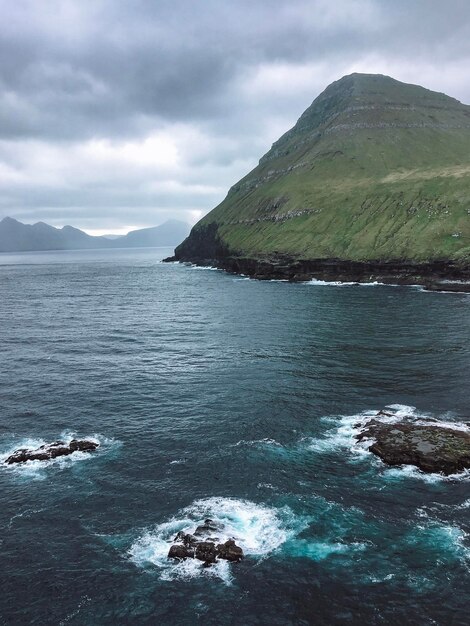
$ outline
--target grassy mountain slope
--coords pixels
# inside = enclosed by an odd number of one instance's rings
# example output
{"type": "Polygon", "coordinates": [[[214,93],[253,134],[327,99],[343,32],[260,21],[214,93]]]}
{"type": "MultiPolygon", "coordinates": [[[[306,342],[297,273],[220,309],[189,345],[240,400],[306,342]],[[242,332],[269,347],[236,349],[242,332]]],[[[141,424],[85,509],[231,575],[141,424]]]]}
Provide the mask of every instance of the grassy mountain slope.
{"type": "Polygon", "coordinates": [[[261,258],[284,254],[296,259],[340,259],[358,261],[410,260],[419,262],[441,259],[470,263],[470,107],[448,96],[379,75],[352,74],[331,84],[302,115],[295,126],[278,140],[260,161],[258,166],[231,189],[224,201],[194,227],[189,238],[176,249],[176,257],[192,259],[228,254],[253,258],[261,258]]]}

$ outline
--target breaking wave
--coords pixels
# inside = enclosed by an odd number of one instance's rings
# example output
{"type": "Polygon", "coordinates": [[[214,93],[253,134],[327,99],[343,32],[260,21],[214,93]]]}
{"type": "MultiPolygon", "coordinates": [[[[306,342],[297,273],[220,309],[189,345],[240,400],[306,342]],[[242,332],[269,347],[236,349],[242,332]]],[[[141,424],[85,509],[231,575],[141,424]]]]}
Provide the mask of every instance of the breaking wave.
{"type": "Polygon", "coordinates": [[[144,567],[150,565],[157,567],[163,580],[187,579],[203,575],[222,579],[225,583],[230,584],[233,570],[237,566],[232,566],[226,561],[220,560],[211,568],[203,568],[201,562],[195,559],[188,559],[179,563],[168,560],[168,553],[177,532],[193,533],[195,528],[207,518],[214,520],[222,529],[216,536],[221,543],[232,537],[243,550],[246,557],[264,558],[273,552],[304,528],[306,522],[298,517],[287,507],[277,509],[236,498],[211,497],[195,501],[192,505],[181,510],[178,515],[146,532],[134,542],[129,551],[130,558],[137,566],[144,567]]]}

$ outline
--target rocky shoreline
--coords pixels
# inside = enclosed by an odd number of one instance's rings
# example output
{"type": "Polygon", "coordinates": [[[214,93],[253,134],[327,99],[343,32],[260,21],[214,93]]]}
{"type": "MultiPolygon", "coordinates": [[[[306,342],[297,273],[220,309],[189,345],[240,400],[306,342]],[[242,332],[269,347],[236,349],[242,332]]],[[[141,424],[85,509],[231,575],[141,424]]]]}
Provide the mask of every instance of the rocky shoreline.
{"type": "Polygon", "coordinates": [[[379,283],[399,285],[421,285],[426,289],[432,291],[470,293],[470,267],[450,261],[435,261],[424,263],[409,261],[348,261],[337,259],[322,259],[304,260],[282,255],[262,259],[233,256],[224,256],[213,258],[187,257],[177,255],[164,259],[164,262],[178,262],[201,266],[215,267],[236,274],[259,280],[286,280],[290,282],[305,282],[314,279],[330,282],[379,283]]]}

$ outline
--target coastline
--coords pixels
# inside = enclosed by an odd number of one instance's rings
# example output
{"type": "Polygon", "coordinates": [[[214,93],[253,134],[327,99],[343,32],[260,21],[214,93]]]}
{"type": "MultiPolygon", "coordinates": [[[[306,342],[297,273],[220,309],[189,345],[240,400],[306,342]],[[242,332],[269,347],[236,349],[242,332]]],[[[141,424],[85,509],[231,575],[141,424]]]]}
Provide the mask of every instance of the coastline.
{"type": "Polygon", "coordinates": [[[349,261],[338,259],[318,259],[308,260],[282,256],[260,259],[247,257],[227,256],[216,258],[186,257],[177,255],[163,260],[163,262],[178,262],[201,266],[214,267],[232,273],[259,280],[286,280],[290,282],[305,282],[314,279],[328,282],[371,283],[375,282],[398,285],[420,285],[430,291],[470,293],[470,266],[456,263],[451,261],[439,260],[423,263],[408,260],[398,261],[349,261]]]}

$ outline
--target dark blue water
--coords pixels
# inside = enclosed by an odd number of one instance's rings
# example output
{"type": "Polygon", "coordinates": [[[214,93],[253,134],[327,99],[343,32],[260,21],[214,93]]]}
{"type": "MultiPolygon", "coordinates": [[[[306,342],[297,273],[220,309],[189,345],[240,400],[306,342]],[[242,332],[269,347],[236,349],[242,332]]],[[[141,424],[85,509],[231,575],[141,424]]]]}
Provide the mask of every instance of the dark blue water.
{"type": "Polygon", "coordinates": [[[170,250],[150,250],[0,255],[0,457],[20,446],[74,436],[96,436],[102,444],[97,453],[19,467],[0,466],[0,624],[109,624],[468,624],[470,572],[469,479],[442,479],[405,468],[392,470],[353,443],[353,425],[362,415],[392,404],[397,411],[452,421],[470,418],[470,299],[467,295],[426,293],[414,288],[375,286],[352,287],[249,281],[220,272],[158,263],[170,250]],[[222,521],[248,554],[244,562],[205,570],[194,562],[173,566],[166,558],[172,535],[208,516],[222,521]]]}

